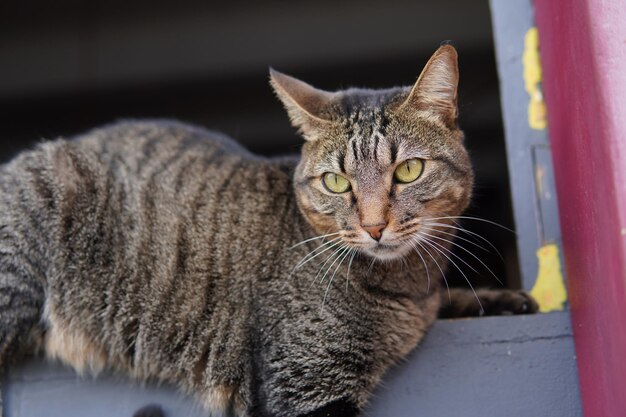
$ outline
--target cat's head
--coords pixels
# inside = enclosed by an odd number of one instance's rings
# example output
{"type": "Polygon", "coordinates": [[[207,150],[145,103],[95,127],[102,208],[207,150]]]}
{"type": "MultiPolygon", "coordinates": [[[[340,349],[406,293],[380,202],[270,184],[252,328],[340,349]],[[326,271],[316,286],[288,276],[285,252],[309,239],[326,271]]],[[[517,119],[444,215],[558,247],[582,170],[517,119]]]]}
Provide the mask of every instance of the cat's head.
{"type": "Polygon", "coordinates": [[[293,124],[306,139],[295,175],[295,190],[301,211],[319,234],[338,233],[345,244],[378,259],[394,259],[405,255],[414,249],[416,234],[421,228],[432,227],[437,218],[459,215],[469,204],[474,175],[463,142],[463,135],[457,125],[457,97],[458,71],[456,50],[451,45],[444,45],[437,50],[426,65],[414,86],[379,90],[351,89],[335,92],[322,91],[294,78],[271,70],[271,83],[287,111],[293,124]]]}

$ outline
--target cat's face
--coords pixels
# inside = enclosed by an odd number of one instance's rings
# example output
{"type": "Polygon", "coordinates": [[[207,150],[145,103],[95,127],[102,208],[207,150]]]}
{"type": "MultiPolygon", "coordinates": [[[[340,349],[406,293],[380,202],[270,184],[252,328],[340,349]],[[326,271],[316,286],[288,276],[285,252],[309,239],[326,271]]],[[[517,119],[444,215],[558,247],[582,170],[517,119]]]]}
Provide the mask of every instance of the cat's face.
{"type": "Polygon", "coordinates": [[[307,138],[295,176],[295,189],[301,210],[313,227],[321,234],[340,233],[333,236],[352,248],[379,259],[393,259],[401,257],[415,249],[417,232],[427,233],[425,223],[437,222],[436,218],[459,215],[468,205],[473,181],[473,175],[461,132],[456,125],[456,94],[457,78],[456,53],[451,46],[444,46],[434,54],[414,87],[385,90],[348,90],[336,93],[323,92],[285,75],[272,72],[272,83],[288,111],[293,122],[307,138]]]}

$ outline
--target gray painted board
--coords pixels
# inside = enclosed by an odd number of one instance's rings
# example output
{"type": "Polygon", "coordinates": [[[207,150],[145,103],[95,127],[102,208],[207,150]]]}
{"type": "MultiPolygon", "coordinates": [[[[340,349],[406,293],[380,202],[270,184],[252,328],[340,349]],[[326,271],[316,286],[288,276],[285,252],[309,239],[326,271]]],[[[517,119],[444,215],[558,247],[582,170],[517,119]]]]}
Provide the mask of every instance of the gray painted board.
{"type": "MultiPolygon", "coordinates": [[[[401,364],[392,370],[375,393],[365,416],[374,417],[407,417],[411,416],[446,417],[454,416],[479,417],[577,417],[582,416],[579,400],[575,360],[569,315],[565,312],[540,315],[438,321],[421,345],[401,364]]],[[[194,402],[168,385],[142,387],[119,376],[103,376],[97,379],[77,376],[73,371],[58,364],[48,364],[41,360],[32,360],[11,371],[5,383],[5,417],[92,417],[131,416],[135,410],[149,403],[161,404],[169,417],[207,416],[194,402]]]]}

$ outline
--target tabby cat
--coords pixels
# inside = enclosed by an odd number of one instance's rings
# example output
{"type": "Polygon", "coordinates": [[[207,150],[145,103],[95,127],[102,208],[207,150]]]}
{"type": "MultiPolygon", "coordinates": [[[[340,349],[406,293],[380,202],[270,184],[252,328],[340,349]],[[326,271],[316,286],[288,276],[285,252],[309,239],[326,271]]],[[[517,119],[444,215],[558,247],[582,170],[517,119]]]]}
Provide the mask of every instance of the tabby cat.
{"type": "Polygon", "coordinates": [[[440,289],[456,218],[468,206],[474,177],[457,122],[457,53],[451,45],[444,45],[433,55],[413,87],[382,90],[350,89],[330,94],[283,74],[271,70],[271,85],[305,140],[301,158],[266,158],[254,155],[223,135],[173,121],[124,121],[74,138],[43,143],[0,167],[0,367],[5,367],[25,354],[42,351],[82,372],[117,371],[141,380],[170,381],[198,398],[207,409],[224,409],[249,417],[357,416],[384,372],[414,348],[437,317],[442,297],[449,315],[507,312],[533,312],[537,306],[524,292],[480,290],[477,296],[461,289],[449,293],[440,289]]]}

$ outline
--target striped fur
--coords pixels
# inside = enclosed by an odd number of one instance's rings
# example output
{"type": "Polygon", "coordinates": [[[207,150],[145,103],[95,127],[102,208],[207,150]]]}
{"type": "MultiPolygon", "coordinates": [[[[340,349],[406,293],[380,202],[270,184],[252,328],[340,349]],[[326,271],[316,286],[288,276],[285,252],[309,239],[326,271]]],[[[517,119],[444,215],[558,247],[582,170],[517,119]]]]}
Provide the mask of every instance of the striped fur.
{"type": "MultiPolygon", "coordinates": [[[[320,266],[312,262],[291,274],[296,263],[317,245],[314,241],[290,251],[290,247],[315,233],[299,212],[291,184],[296,161],[261,159],[212,133],[175,123],[132,122],[96,130],[76,140],[49,142],[21,155],[2,169],[3,282],[6,293],[2,317],[3,362],[11,359],[17,345],[25,349],[29,332],[45,332],[45,352],[83,372],[112,368],[141,379],[168,380],[197,395],[208,408],[233,407],[243,415],[291,416],[310,412],[330,401],[347,398],[360,407],[366,400],[367,394],[386,368],[409,351],[436,315],[439,298],[427,294],[416,278],[406,285],[381,279],[397,273],[389,265],[375,265],[368,275],[366,258],[353,261],[349,291],[338,279],[321,309],[326,286],[313,282],[320,266]],[[385,318],[362,322],[364,315],[392,314],[402,328],[389,329],[385,318]],[[355,343],[364,343],[364,350],[350,350],[355,343]]],[[[346,275],[345,263],[338,274],[346,275]]]]}
{"type": "MultiPolygon", "coordinates": [[[[441,276],[434,263],[446,264],[437,252],[428,259],[402,248],[402,262],[362,246],[363,234],[358,221],[389,217],[389,233],[398,239],[412,231],[423,213],[458,215],[468,204],[473,175],[458,131],[422,110],[410,111],[402,107],[409,89],[381,91],[351,90],[308,102],[306,109],[323,113],[301,115],[307,139],[301,159],[257,157],[219,134],[175,122],[123,122],[89,132],[79,138],[43,143],[0,168],[0,366],[12,363],[18,356],[40,350],[82,371],[96,373],[106,368],[143,380],[170,381],[195,396],[209,409],[233,409],[239,416],[269,417],[338,415],[355,416],[386,369],[408,354],[437,316],[440,300],[438,286],[441,276]],[[387,176],[392,165],[417,153],[431,160],[419,187],[391,187],[387,176]],[[345,171],[357,184],[353,196],[331,196],[320,189],[319,169],[345,171]],[[341,231],[340,252],[321,252],[321,240],[304,241],[318,234],[341,231]],[[299,262],[314,253],[334,263],[299,262]],[[332,122],[320,118],[332,114],[332,122]]],[[[300,107],[292,103],[291,119],[300,107]]]]}

